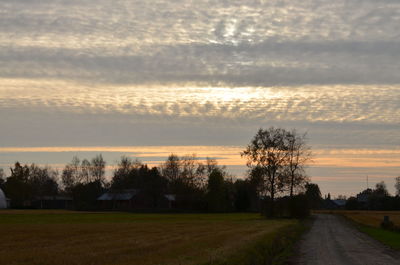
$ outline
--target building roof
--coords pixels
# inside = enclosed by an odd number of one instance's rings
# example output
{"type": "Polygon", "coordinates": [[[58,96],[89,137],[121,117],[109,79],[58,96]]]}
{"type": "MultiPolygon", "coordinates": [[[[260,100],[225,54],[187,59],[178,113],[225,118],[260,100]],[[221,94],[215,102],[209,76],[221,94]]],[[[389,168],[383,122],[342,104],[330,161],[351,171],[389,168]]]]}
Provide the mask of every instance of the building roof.
{"type": "Polygon", "coordinates": [[[346,204],[346,200],[342,199],[336,199],[332,201],[338,206],[341,207],[341,206],[345,206],[346,204]]]}
{"type": "Polygon", "coordinates": [[[97,200],[102,201],[111,201],[116,200],[121,201],[130,200],[135,196],[137,195],[139,191],[135,189],[131,189],[129,190],[125,190],[117,192],[115,191],[111,192],[107,192],[98,197],[97,200]]]}

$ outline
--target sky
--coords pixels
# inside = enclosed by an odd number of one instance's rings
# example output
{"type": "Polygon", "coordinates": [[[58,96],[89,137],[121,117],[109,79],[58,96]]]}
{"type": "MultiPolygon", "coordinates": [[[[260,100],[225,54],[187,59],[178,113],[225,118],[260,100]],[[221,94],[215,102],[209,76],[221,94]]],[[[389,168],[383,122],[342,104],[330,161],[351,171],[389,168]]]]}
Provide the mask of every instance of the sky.
{"type": "Polygon", "coordinates": [[[308,175],[320,186],[323,193],[352,195],[366,188],[367,174],[370,186],[383,179],[392,193],[395,177],[400,175],[400,3],[396,0],[359,0],[249,1],[128,0],[1,0],[0,6],[0,166],[6,169],[15,162],[47,164],[60,169],[75,155],[89,158],[101,152],[111,167],[123,154],[153,164],[160,163],[172,152],[182,155],[196,153],[199,158],[214,157],[236,176],[243,177],[247,169],[239,154],[259,128],[280,127],[306,132],[314,154],[314,160],[308,169],[308,175]]]}

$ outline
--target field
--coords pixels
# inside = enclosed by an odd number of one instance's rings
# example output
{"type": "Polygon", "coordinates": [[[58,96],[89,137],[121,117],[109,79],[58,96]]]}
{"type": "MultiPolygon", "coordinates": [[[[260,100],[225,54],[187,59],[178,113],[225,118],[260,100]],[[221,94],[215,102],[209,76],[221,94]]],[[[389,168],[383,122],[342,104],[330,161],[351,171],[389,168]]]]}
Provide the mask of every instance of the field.
{"type": "Polygon", "coordinates": [[[400,250],[400,233],[398,232],[390,231],[380,228],[380,225],[383,220],[384,216],[389,216],[390,221],[392,221],[396,226],[400,226],[400,211],[349,211],[344,210],[340,211],[319,211],[325,213],[329,213],[340,214],[353,221],[358,225],[359,230],[389,246],[395,249],[400,250]]]}
{"type": "Polygon", "coordinates": [[[63,264],[139,264],[143,265],[156,264],[204,264],[208,262],[232,255],[261,238],[299,224],[294,220],[266,220],[261,218],[259,214],[142,214],[120,213],[91,213],[59,211],[15,210],[0,211],[0,264],[50,264],[54,265],[63,264]]]}

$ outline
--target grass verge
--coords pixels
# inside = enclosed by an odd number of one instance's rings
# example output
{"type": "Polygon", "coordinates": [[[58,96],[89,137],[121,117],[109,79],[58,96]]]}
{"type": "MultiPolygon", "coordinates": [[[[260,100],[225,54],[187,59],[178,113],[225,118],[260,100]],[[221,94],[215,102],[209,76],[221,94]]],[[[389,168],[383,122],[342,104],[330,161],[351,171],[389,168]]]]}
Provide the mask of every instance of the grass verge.
{"type": "Polygon", "coordinates": [[[358,228],[361,232],[365,233],[371,237],[392,248],[398,250],[400,250],[400,233],[380,228],[377,228],[357,223],[358,228]]]}
{"type": "Polygon", "coordinates": [[[360,231],[368,235],[378,241],[396,250],[400,250],[400,234],[399,232],[387,230],[379,227],[373,226],[372,227],[369,223],[367,224],[360,221],[364,219],[357,219],[355,218],[347,212],[344,215],[343,212],[337,212],[333,214],[338,214],[340,215],[350,222],[360,231]]]}
{"type": "Polygon", "coordinates": [[[307,220],[303,221],[298,221],[296,224],[288,225],[273,233],[268,234],[260,238],[247,246],[243,249],[228,257],[211,260],[203,265],[271,265],[280,265],[287,264],[289,259],[294,253],[294,244],[300,239],[301,235],[309,229],[311,220],[307,220]]]}

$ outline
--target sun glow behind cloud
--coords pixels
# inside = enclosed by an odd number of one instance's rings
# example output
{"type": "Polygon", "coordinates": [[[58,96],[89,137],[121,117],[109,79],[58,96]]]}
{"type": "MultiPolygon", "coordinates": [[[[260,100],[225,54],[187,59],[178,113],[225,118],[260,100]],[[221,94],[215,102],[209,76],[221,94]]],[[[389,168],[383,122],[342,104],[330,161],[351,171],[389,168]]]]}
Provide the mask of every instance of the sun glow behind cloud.
{"type": "Polygon", "coordinates": [[[1,79],[2,85],[0,89],[0,101],[2,108],[7,109],[19,108],[32,109],[38,111],[54,110],[67,112],[88,113],[106,113],[119,114],[194,117],[220,117],[236,119],[242,119],[287,120],[345,122],[361,121],[383,123],[400,123],[400,109],[398,105],[400,98],[400,90],[399,86],[369,85],[304,86],[292,87],[240,87],[180,86],[110,86],[98,84],[82,84],[57,80],[41,80],[1,79]]]}

